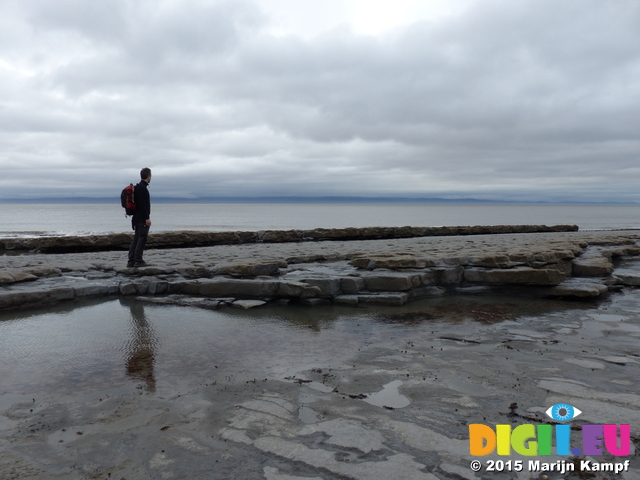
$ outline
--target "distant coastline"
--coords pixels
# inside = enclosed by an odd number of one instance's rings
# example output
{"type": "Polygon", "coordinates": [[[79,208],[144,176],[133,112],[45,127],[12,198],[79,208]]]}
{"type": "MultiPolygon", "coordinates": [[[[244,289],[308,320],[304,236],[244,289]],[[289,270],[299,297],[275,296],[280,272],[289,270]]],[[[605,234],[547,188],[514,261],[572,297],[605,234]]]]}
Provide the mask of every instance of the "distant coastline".
{"type": "MultiPolygon", "coordinates": [[[[523,206],[530,205],[535,206],[576,205],[629,206],[638,206],[640,203],[635,202],[595,202],[573,201],[558,202],[493,200],[469,198],[452,199],[432,197],[413,198],[409,197],[359,197],[337,196],[304,197],[296,196],[260,197],[211,197],[189,198],[153,197],[154,203],[171,204],[329,204],[372,205],[504,205],[523,206]]],[[[52,198],[0,198],[0,204],[119,204],[119,199],[110,197],[56,197],[52,198]]]]}

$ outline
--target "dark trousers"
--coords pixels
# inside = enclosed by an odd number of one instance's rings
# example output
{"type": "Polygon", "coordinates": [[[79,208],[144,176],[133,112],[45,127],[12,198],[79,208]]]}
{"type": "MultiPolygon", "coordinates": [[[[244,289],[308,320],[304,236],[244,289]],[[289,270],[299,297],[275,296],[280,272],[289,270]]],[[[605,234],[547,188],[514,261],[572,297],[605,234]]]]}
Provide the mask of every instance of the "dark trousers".
{"type": "Polygon", "coordinates": [[[136,223],[134,226],[135,233],[130,247],[128,259],[128,263],[135,263],[142,262],[143,251],[145,247],[147,242],[148,234],[150,228],[144,223],[136,223]]]}

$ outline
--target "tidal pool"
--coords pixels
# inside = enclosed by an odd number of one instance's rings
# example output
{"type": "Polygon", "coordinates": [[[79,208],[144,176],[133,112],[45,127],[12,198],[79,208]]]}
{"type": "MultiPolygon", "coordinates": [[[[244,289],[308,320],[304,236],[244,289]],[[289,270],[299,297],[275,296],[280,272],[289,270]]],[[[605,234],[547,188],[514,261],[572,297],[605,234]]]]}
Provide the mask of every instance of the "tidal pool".
{"type": "Polygon", "coordinates": [[[0,315],[0,393],[60,398],[112,389],[141,388],[167,395],[194,386],[216,382],[235,382],[292,377],[298,372],[313,368],[338,367],[358,351],[389,342],[401,345],[427,335],[439,335],[446,339],[451,325],[469,323],[489,324],[526,318],[550,312],[591,308],[590,304],[581,304],[522,298],[490,297],[447,297],[416,302],[404,307],[374,308],[270,306],[247,311],[230,308],[215,311],[190,307],[149,304],[132,298],[58,305],[48,309],[29,312],[5,312],[0,315]]]}

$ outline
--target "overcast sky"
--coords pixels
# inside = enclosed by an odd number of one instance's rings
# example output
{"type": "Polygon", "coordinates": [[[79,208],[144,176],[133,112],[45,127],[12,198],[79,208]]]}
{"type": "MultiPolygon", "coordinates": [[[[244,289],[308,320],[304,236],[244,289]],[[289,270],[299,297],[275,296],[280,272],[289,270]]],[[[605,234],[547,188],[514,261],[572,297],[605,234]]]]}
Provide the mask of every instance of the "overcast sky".
{"type": "Polygon", "coordinates": [[[0,198],[75,196],[117,197],[125,184],[139,180],[139,170],[146,165],[153,170],[152,195],[167,197],[235,196],[388,196],[560,201],[569,200],[640,202],[640,2],[636,0],[228,0],[0,0],[0,198]]]}

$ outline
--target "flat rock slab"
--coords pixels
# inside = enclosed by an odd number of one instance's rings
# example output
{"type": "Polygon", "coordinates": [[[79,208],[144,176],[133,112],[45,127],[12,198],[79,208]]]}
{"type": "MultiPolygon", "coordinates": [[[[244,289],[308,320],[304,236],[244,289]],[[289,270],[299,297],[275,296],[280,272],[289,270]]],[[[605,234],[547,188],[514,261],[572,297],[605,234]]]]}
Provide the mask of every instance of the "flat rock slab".
{"type": "Polygon", "coordinates": [[[232,303],[232,306],[244,309],[248,309],[258,307],[266,304],[267,302],[259,300],[249,300],[245,299],[245,300],[240,299],[242,300],[237,300],[232,303]]]}
{"type": "Polygon", "coordinates": [[[614,268],[611,260],[601,255],[591,257],[574,259],[572,263],[572,272],[573,276],[590,277],[608,276],[613,272],[614,268]]]}
{"type": "Polygon", "coordinates": [[[275,297],[278,291],[279,282],[273,280],[269,281],[259,281],[239,279],[218,278],[220,279],[206,279],[202,280],[196,284],[198,295],[209,297],[239,296],[244,297],[275,297]]]}
{"type": "Polygon", "coordinates": [[[621,280],[624,285],[631,286],[640,286],[640,271],[633,270],[629,269],[616,269],[614,273],[615,277],[621,280]]]}
{"type": "Polygon", "coordinates": [[[490,269],[470,268],[465,270],[464,275],[464,280],[470,283],[476,283],[492,285],[500,284],[519,285],[557,285],[565,280],[566,276],[562,271],[554,269],[539,269],[524,267],[518,267],[509,269],[490,269]]]}
{"type": "Polygon", "coordinates": [[[377,271],[364,273],[360,276],[364,279],[365,289],[373,291],[407,291],[417,287],[423,284],[423,277],[427,277],[424,273],[416,272],[401,272],[385,271],[375,270],[377,271]]]}
{"type": "Polygon", "coordinates": [[[223,275],[228,275],[236,277],[253,277],[263,275],[274,275],[278,273],[281,266],[285,267],[287,266],[286,262],[279,263],[275,262],[274,263],[258,262],[257,263],[241,264],[236,264],[220,266],[218,272],[223,275]]]}
{"type": "Polygon", "coordinates": [[[567,297],[596,297],[608,291],[610,289],[601,282],[596,281],[589,279],[575,278],[571,278],[550,289],[546,292],[548,296],[567,297]]]}
{"type": "Polygon", "coordinates": [[[337,304],[344,305],[349,305],[353,306],[358,305],[358,296],[356,295],[340,295],[333,298],[333,302],[337,304]]]}

